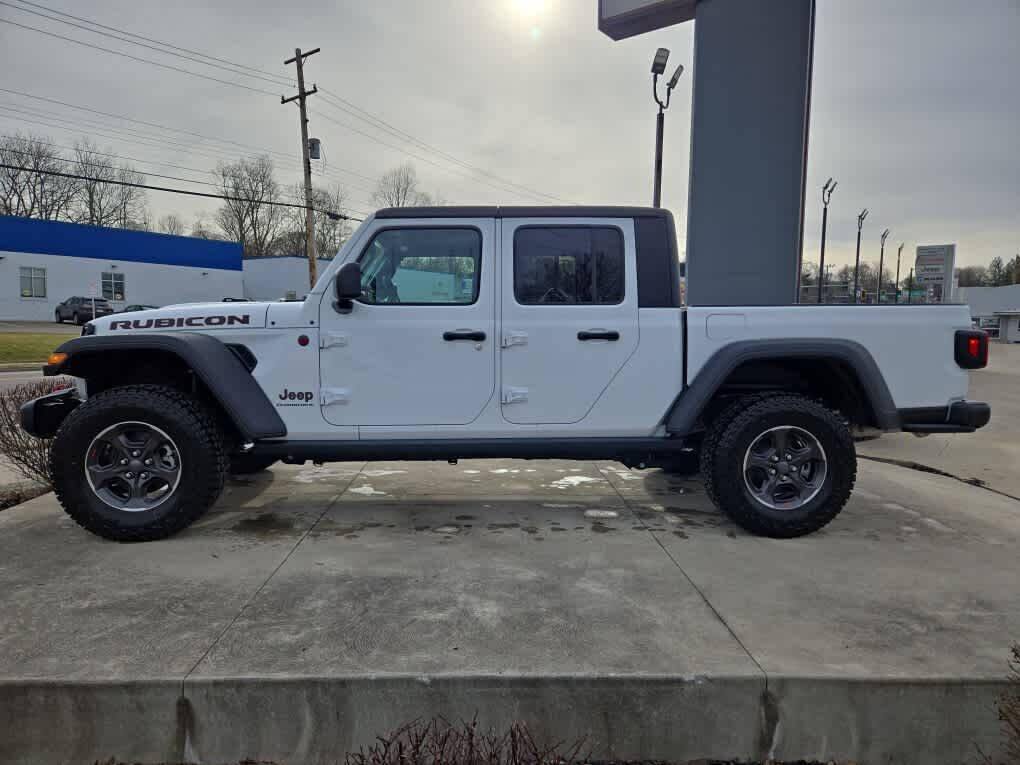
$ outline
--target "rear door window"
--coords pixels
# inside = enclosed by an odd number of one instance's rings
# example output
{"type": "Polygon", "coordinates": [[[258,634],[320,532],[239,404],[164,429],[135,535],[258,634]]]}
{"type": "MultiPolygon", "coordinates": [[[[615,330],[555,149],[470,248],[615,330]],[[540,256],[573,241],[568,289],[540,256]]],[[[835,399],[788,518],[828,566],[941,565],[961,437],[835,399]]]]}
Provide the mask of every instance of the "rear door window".
{"type": "Polygon", "coordinates": [[[618,228],[606,226],[527,226],[517,229],[514,236],[514,292],[517,302],[524,305],[612,305],[622,303],[625,293],[623,236],[618,228]]]}

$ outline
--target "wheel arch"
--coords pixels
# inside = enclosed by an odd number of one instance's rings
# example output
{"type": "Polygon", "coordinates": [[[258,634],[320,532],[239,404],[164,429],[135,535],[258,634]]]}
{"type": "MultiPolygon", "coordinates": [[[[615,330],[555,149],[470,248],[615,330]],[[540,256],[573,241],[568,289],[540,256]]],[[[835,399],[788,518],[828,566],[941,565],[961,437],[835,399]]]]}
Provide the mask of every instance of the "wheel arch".
{"type": "Polygon", "coordinates": [[[46,376],[63,374],[84,378],[91,394],[116,385],[141,382],[156,382],[187,390],[188,381],[192,375],[211,401],[245,441],[286,436],[286,426],[238,353],[214,337],[197,333],[180,332],[171,334],[134,334],[130,336],[84,336],[64,342],[55,352],[68,354],[61,363],[44,367],[46,376]]]}
{"type": "Polygon", "coordinates": [[[803,393],[815,396],[844,413],[854,424],[892,430],[900,429],[900,418],[883,376],[871,354],[859,343],[845,339],[807,338],[739,341],[720,348],[702,367],[689,387],[678,396],[665,419],[667,431],[675,435],[686,435],[698,430],[698,422],[710,416],[719,403],[730,396],[771,390],[803,393]]]}

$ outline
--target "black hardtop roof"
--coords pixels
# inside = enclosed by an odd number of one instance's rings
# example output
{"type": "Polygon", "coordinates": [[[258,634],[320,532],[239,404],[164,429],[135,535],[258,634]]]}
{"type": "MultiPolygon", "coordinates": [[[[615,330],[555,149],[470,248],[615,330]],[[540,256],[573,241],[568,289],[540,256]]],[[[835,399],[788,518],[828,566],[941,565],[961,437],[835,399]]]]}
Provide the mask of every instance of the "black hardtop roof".
{"type": "Polygon", "coordinates": [[[445,206],[384,208],[377,211],[375,217],[381,219],[406,218],[529,218],[552,217],[558,218],[571,217],[609,218],[660,217],[672,219],[672,214],[666,209],[650,207],[626,206],[579,206],[445,206]]]}

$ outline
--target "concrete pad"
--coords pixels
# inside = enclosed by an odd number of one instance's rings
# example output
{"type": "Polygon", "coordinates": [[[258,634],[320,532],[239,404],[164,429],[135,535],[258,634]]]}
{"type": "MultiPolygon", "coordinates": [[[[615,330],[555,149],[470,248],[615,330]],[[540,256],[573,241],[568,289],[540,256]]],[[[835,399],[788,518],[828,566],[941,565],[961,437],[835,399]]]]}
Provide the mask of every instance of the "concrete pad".
{"type": "Polygon", "coordinates": [[[215,509],[185,533],[156,544],[118,545],[90,536],[66,518],[49,495],[0,515],[0,718],[14,723],[0,739],[0,761],[16,763],[121,757],[132,761],[274,759],[292,764],[336,759],[411,718],[443,715],[498,726],[523,719],[536,734],[559,740],[586,736],[596,758],[782,757],[956,764],[971,756],[975,742],[991,752],[1000,741],[993,702],[1003,685],[1009,643],[1020,634],[1016,549],[1020,536],[1020,503],[976,487],[891,466],[862,462],[858,489],[844,513],[824,531],[798,541],[751,538],[713,510],[698,481],[606,463],[475,461],[286,467],[231,482],[215,509]]]}

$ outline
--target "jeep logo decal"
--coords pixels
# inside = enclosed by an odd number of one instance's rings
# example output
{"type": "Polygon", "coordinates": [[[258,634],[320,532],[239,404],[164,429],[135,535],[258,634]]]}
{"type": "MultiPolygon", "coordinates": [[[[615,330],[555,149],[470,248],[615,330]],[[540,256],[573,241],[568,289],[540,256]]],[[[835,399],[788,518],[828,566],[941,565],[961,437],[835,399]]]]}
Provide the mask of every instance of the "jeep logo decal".
{"type": "Polygon", "coordinates": [[[186,327],[249,325],[251,317],[247,315],[223,315],[157,318],[153,319],[113,320],[110,326],[110,330],[133,329],[158,329],[186,327]]]}
{"type": "Polygon", "coordinates": [[[276,406],[310,406],[314,396],[313,391],[292,391],[285,388],[278,396],[279,401],[276,406]]]}

